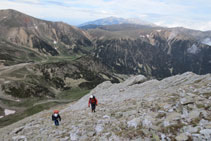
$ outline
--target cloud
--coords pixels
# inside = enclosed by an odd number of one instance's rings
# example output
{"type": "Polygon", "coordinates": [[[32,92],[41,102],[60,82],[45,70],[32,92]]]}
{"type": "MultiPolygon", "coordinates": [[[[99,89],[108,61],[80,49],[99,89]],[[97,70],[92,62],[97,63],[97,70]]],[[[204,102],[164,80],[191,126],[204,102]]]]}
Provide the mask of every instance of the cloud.
{"type": "Polygon", "coordinates": [[[39,4],[40,2],[40,0],[2,0],[5,1],[14,2],[18,3],[22,3],[35,4],[39,4]]]}
{"type": "Polygon", "coordinates": [[[154,22],[156,25],[168,27],[184,27],[186,28],[198,30],[205,31],[211,30],[211,20],[209,21],[198,21],[184,20],[186,19],[182,20],[174,19],[176,20],[170,21],[172,22],[167,22],[163,20],[155,22],[154,22]]]}
{"type": "Polygon", "coordinates": [[[211,18],[209,15],[211,12],[211,0],[199,0],[195,1],[189,0],[184,1],[184,0],[127,0],[65,0],[0,0],[0,9],[14,9],[39,18],[56,21],[55,20],[63,21],[75,25],[92,20],[95,20],[99,18],[103,18],[111,16],[114,16],[126,18],[140,18],[147,21],[151,22],[155,22],[165,26],[172,26],[177,25],[196,29],[207,30],[211,30],[210,22],[211,18]]]}

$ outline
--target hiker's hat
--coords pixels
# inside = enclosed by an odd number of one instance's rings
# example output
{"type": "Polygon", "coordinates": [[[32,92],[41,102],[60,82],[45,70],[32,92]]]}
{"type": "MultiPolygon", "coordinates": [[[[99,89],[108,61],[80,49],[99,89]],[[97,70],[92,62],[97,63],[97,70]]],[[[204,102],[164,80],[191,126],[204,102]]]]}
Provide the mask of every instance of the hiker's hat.
{"type": "Polygon", "coordinates": [[[59,113],[59,111],[58,110],[54,110],[54,113],[59,113]]]}

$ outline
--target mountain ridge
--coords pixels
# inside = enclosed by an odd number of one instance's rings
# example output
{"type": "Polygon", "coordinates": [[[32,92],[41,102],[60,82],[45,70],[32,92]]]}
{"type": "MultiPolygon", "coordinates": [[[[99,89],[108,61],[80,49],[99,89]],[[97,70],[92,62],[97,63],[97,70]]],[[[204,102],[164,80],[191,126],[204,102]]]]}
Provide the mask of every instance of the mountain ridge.
{"type": "Polygon", "coordinates": [[[68,25],[68,24],[61,22],[53,22],[42,20],[35,18],[14,10],[1,10],[0,13],[1,20],[0,23],[1,32],[0,37],[4,39],[20,46],[21,45],[27,46],[33,49],[37,50],[37,52],[46,54],[55,55],[62,54],[70,52],[74,48],[75,44],[79,45],[80,44],[84,46],[89,46],[92,44],[89,40],[85,31],[82,31],[76,27],[68,25]]]}

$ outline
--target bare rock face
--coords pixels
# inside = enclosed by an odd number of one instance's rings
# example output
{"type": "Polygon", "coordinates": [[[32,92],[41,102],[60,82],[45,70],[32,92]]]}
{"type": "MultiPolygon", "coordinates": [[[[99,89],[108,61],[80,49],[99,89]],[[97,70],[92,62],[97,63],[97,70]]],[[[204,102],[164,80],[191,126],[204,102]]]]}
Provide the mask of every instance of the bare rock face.
{"type": "Polygon", "coordinates": [[[98,140],[176,140],[192,140],[196,141],[201,140],[211,140],[211,111],[210,107],[211,93],[211,75],[209,74],[200,76],[193,73],[188,72],[181,75],[178,75],[164,79],[160,81],[156,80],[148,80],[143,76],[135,76],[130,78],[124,82],[117,84],[112,84],[111,82],[107,81],[99,85],[88,94],[75,103],[57,107],[60,111],[62,119],[61,123],[59,127],[55,127],[50,118],[53,110],[45,111],[25,119],[7,127],[0,129],[1,133],[0,138],[4,140],[16,140],[20,139],[25,140],[98,140]],[[91,110],[87,107],[89,96],[91,94],[95,95],[99,102],[96,113],[91,113],[91,110]]]}

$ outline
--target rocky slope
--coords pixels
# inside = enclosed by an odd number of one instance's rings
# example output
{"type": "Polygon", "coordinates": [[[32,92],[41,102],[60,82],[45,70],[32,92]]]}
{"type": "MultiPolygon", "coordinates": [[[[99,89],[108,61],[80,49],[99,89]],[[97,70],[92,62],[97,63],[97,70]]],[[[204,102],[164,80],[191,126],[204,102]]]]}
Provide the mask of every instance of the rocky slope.
{"type": "Polygon", "coordinates": [[[116,84],[107,81],[99,85],[88,94],[75,103],[64,106],[56,107],[61,111],[62,121],[60,126],[56,128],[51,120],[52,110],[42,112],[36,115],[27,118],[7,127],[0,129],[1,133],[0,137],[4,140],[71,140],[164,140],[176,140],[181,141],[188,140],[192,140],[196,141],[201,140],[211,140],[211,101],[211,75],[209,74],[200,76],[189,72],[179,75],[178,75],[164,79],[160,81],[154,79],[152,80],[147,80],[143,75],[132,77],[122,83],[116,84]],[[89,108],[87,108],[87,101],[90,94],[94,94],[98,98],[99,102],[96,113],[91,113],[89,108]]]}
{"type": "Polygon", "coordinates": [[[209,39],[211,37],[208,32],[204,32],[196,31],[180,28],[166,29],[168,28],[131,25],[126,24],[124,25],[117,25],[103,26],[99,28],[93,29],[88,30],[95,44],[95,57],[114,70],[119,73],[130,74],[144,74],[148,76],[152,76],[158,78],[164,78],[173,75],[186,72],[187,71],[191,71],[198,74],[203,74],[210,73],[211,67],[211,47],[208,43],[202,42],[203,38],[209,39]]]}

